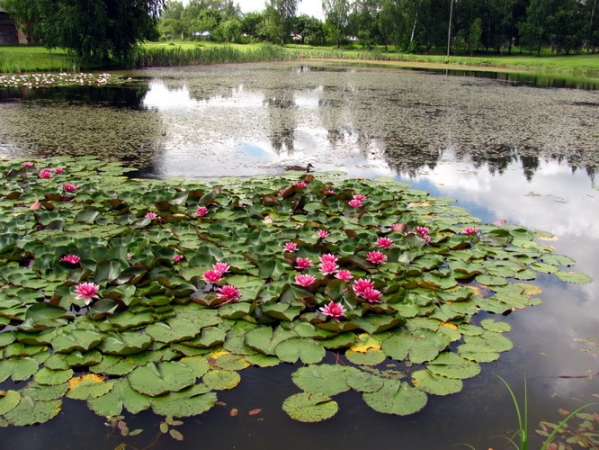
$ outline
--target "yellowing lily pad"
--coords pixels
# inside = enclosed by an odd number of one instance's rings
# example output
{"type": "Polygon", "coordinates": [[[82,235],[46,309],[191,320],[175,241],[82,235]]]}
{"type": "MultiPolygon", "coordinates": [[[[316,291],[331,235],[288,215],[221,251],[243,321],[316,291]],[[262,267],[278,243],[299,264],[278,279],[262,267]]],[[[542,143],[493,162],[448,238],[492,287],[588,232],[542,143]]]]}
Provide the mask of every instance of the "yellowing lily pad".
{"type": "Polygon", "coordinates": [[[372,350],[377,350],[381,348],[381,342],[374,337],[368,334],[363,333],[358,336],[356,341],[350,346],[350,350],[356,352],[360,352],[365,353],[369,350],[374,349],[372,350]]]}
{"type": "Polygon", "coordinates": [[[82,376],[69,379],[69,389],[65,395],[70,398],[84,400],[101,396],[110,390],[114,386],[114,381],[106,381],[105,377],[95,374],[87,374],[82,376]]]}

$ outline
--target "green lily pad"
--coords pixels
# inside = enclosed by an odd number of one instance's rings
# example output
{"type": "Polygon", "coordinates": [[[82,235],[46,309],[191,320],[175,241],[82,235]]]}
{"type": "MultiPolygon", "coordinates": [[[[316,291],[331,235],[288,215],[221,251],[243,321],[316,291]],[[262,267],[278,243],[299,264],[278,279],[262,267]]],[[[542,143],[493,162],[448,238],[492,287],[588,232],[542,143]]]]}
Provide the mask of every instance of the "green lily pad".
{"type": "Polygon", "coordinates": [[[125,332],[121,333],[109,333],[97,348],[104,353],[114,355],[128,355],[138,353],[145,349],[151,344],[152,340],[151,336],[144,334],[129,332],[125,332]]]}
{"type": "Polygon", "coordinates": [[[325,355],[325,350],[319,343],[312,339],[306,338],[295,337],[283,341],[276,346],[275,351],[277,357],[286,362],[293,363],[297,362],[299,358],[304,364],[313,364],[321,361],[325,355]]]}
{"type": "Polygon", "coordinates": [[[366,403],[374,410],[382,413],[399,415],[402,416],[409,415],[421,410],[427,404],[427,397],[425,393],[418,389],[411,387],[407,383],[396,380],[385,380],[383,387],[376,391],[363,393],[363,397],[366,403]]]}
{"type": "Polygon", "coordinates": [[[311,423],[324,421],[334,416],[338,410],[338,404],[328,396],[318,393],[300,393],[291,396],[286,399],[283,404],[283,410],[293,419],[298,421],[311,423]]]}
{"type": "Polygon", "coordinates": [[[346,382],[346,378],[357,369],[339,365],[333,365],[323,364],[321,365],[310,365],[299,369],[293,373],[292,378],[295,385],[307,392],[320,393],[331,396],[347,391],[351,388],[346,382]]]}
{"type": "Polygon", "coordinates": [[[382,350],[371,349],[365,352],[357,352],[350,349],[346,351],[345,355],[348,360],[354,364],[359,365],[366,365],[375,366],[383,362],[388,357],[382,350]]]}
{"type": "Polygon", "coordinates": [[[464,379],[473,377],[479,374],[481,369],[478,363],[463,358],[455,353],[447,352],[443,352],[436,359],[428,363],[427,364],[427,368],[432,374],[441,375],[445,377],[457,379],[464,379]]]}
{"type": "Polygon", "coordinates": [[[351,388],[360,392],[373,392],[377,391],[383,387],[385,380],[377,375],[371,373],[359,371],[354,371],[347,376],[346,382],[351,388]]]}
{"type": "Polygon", "coordinates": [[[195,382],[195,377],[191,368],[184,364],[179,362],[165,362],[157,364],[150,363],[142,367],[138,367],[128,375],[129,382],[132,388],[141,393],[153,397],[170,392],[178,391],[194,384],[195,382]]]}
{"type": "Polygon", "coordinates": [[[61,400],[39,401],[34,401],[30,396],[24,396],[17,406],[5,414],[4,417],[10,424],[18,426],[23,426],[46,422],[52,419],[60,412],[61,406],[61,400]]]}
{"type": "Polygon", "coordinates": [[[460,379],[448,378],[441,375],[435,374],[425,370],[414,371],[412,375],[412,381],[415,387],[425,392],[436,395],[447,395],[456,393],[462,391],[463,384],[460,379]]]}
{"type": "Polygon", "coordinates": [[[152,409],[157,414],[173,417],[187,417],[196,416],[205,412],[212,408],[216,404],[217,398],[216,393],[210,391],[206,386],[200,385],[196,385],[179,392],[172,392],[166,395],[152,399],[152,409]]]}
{"type": "Polygon", "coordinates": [[[57,335],[51,342],[54,351],[60,353],[70,353],[74,350],[86,351],[100,344],[104,337],[102,334],[89,330],[74,329],[74,330],[57,335]]]}
{"type": "Polygon", "coordinates": [[[231,389],[235,387],[241,382],[241,378],[239,374],[235,371],[227,370],[211,370],[203,376],[202,381],[210,388],[216,390],[226,390],[231,389]]]}
{"type": "Polygon", "coordinates": [[[449,345],[449,338],[426,329],[419,329],[412,332],[403,330],[393,335],[384,341],[383,340],[382,349],[387,356],[399,361],[409,358],[411,362],[418,364],[433,360],[443,350],[449,345]]]}
{"type": "Polygon", "coordinates": [[[41,385],[57,385],[62,384],[68,381],[73,375],[73,370],[70,369],[66,370],[52,370],[47,368],[43,368],[37,372],[34,377],[35,382],[41,385]]]}
{"type": "Polygon", "coordinates": [[[94,398],[89,398],[87,402],[90,408],[96,413],[103,416],[108,417],[116,416],[122,414],[123,408],[127,409],[131,414],[136,414],[150,407],[152,400],[148,397],[131,388],[127,379],[120,379],[115,381],[111,389],[102,395],[94,398]]]}
{"type": "Polygon", "coordinates": [[[20,394],[16,391],[10,390],[8,391],[0,391],[0,415],[5,414],[15,408],[19,403],[21,399],[20,394]]]}
{"type": "Polygon", "coordinates": [[[155,341],[168,343],[178,341],[192,339],[200,332],[200,326],[189,320],[184,319],[172,318],[165,323],[161,322],[149,325],[146,329],[146,334],[152,337],[155,341]]]}
{"type": "Polygon", "coordinates": [[[38,371],[39,363],[33,358],[26,357],[24,358],[13,358],[0,361],[0,381],[4,381],[10,376],[15,382],[27,380],[33,376],[38,371]]]}
{"type": "Polygon", "coordinates": [[[554,274],[561,280],[569,283],[580,284],[587,284],[592,282],[593,280],[592,278],[584,274],[580,273],[568,272],[563,271],[559,271],[554,274]]]}

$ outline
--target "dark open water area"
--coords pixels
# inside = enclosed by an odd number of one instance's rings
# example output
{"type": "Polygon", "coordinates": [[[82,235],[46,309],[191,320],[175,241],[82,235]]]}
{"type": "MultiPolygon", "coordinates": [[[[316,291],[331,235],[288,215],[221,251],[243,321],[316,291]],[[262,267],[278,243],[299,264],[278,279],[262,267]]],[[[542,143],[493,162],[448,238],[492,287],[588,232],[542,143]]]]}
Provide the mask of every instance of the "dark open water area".
{"type": "MultiPolygon", "coordinates": [[[[137,168],[137,177],[199,179],[284,173],[284,166],[312,163],[318,171],[342,171],[353,177],[390,177],[439,196],[451,197],[485,223],[500,220],[555,234],[556,239],[544,243],[577,261],[573,269],[599,280],[599,91],[592,80],[581,85],[517,80],[502,76],[443,73],[312,63],[224,65],[138,71],[127,74],[137,81],[131,85],[97,88],[0,89],[0,156],[4,158],[31,158],[56,155],[93,155],[137,168]]],[[[514,343],[514,349],[485,365],[480,376],[464,381],[463,392],[445,397],[431,396],[424,410],[406,418],[373,412],[357,394],[340,394],[338,415],[323,423],[305,424],[292,421],[280,408],[284,399],[297,391],[289,375],[298,367],[286,364],[272,369],[245,369],[241,385],[218,396],[227,406],[218,406],[203,415],[182,420],[183,443],[158,434],[159,418],[148,413],[126,418],[130,428],[145,428],[140,436],[124,438],[109,428],[81,402],[66,399],[63,411],[49,423],[33,427],[0,429],[0,449],[113,449],[123,442],[130,448],[175,449],[352,449],[443,450],[463,442],[481,450],[511,448],[506,441],[492,436],[511,436],[518,426],[510,395],[497,376],[504,378],[521,399],[525,377],[528,389],[531,450],[541,447],[535,432],[540,421],[560,422],[559,408],[570,410],[598,399],[599,383],[594,376],[599,372],[599,290],[596,282],[584,285],[568,284],[546,274],[533,282],[542,288],[542,303],[496,319],[512,325],[507,335],[514,343]],[[231,418],[230,408],[239,408],[240,414],[231,418]],[[263,409],[259,415],[247,414],[255,408],[263,409]]]]}

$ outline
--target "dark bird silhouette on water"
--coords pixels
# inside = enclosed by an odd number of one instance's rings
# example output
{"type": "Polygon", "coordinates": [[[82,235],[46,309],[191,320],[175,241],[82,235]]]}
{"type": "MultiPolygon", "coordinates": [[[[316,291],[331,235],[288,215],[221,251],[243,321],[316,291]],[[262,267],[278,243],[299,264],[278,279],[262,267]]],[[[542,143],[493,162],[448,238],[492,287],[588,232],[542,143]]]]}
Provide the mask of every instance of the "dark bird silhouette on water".
{"type": "Polygon", "coordinates": [[[306,167],[297,165],[287,166],[285,168],[286,171],[298,171],[307,172],[307,173],[311,172],[314,167],[311,163],[309,163],[305,166],[306,167]]]}

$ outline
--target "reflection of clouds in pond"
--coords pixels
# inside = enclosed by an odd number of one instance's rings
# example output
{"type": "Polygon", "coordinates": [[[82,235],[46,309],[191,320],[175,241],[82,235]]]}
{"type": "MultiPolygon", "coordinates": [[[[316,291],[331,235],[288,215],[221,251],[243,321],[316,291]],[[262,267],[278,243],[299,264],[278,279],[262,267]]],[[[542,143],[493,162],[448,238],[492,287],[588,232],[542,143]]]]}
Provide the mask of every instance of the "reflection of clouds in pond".
{"type": "Polygon", "coordinates": [[[587,175],[580,171],[573,173],[570,167],[553,161],[540,163],[533,178],[528,182],[522,175],[522,168],[519,161],[512,161],[501,176],[491,174],[483,167],[473,171],[469,164],[455,161],[451,155],[445,154],[442,162],[433,169],[419,176],[434,183],[444,195],[460,198],[463,202],[471,202],[484,205],[496,215],[494,219],[505,218],[511,223],[518,223],[536,229],[548,231],[558,236],[569,234],[573,236],[599,239],[598,213],[599,205],[599,192],[592,190],[587,175]]]}
{"type": "Polygon", "coordinates": [[[186,86],[170,89],[160,81],[150,83],[150,89],[143,101],[144,107],[158,110],[167,129],[167,139],[161,159],[154,164],[155,175],[161,177],[177,177],[182,176],[194,178],[225,176],[229,175],[248,176],[264,173],[280,173],[286,165],[304,165],[310,162],[316,165],[318,170],[346,171],[354,176],[393,176],[384,157],[384,144],[376,140],[365,139],[356,132],[351,122],[345,123],[345,130],[338,134],[334,141],[329,140],[329,132],[323,124],[319,109],[324,90],[321,86],[296,91],[290,98],[286,92],[276,90],[271,96],[245,90],[242,84],[230,89],[230,96],[217,95],[203,100],[192,99],[190,91],[186,86]]]}
{"type": "Polygon", "coordinates": [[[163,83],[159,81],[150,82],[150,88],[144,97],[142,103],[144,107],[155,109],[159,111],[169,111],[188,112],[194,109],[221,108],[250,108],[261,107],[264,98],[262,94],[244,91],[243,85],[232,88],[230,97],[215,96],[208,99],[196,99],[192,98],[189,90],[186,86],[178,89],[170,89],[163,83]]]}

